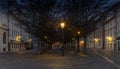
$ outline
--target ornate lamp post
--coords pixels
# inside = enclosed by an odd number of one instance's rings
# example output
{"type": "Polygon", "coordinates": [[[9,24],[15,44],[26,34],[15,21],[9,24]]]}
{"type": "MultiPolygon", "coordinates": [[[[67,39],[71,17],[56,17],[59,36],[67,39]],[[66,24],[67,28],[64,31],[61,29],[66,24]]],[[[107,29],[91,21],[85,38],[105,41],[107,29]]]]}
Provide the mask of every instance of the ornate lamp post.
{"type": "Polygon", "coordinates": [[[64,31],[65,23],[61,23],[60,25],[62,30],[62,44],[61,48],[62,56],[64,56],[64,44],[63,46],[64,40],[64,31]]]}

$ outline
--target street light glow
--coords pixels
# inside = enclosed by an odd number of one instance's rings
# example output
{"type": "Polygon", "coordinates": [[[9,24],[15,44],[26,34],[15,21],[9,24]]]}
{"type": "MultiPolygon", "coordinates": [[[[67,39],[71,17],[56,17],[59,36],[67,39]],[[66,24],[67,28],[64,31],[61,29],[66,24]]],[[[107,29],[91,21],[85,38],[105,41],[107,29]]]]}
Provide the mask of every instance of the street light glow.
{"type": "Polygon", "coordinates": [[[80,33],[80,31],[78,31],[78,36],[80,33]]]}
{"type": "Polygon", "coordinates": [[[65,23],[63,22],[60,24],[62,29],[65,27],[65,23]]]}
{"type": "Polygon", "coordinates": [[[15,40],[18,41],[20,41],[21,37],[22,36],[16,36],[15,40]]]}
{"type": "Polygon", "coordinates": [[[96,43],[97,42],[100,40],[97,38],[94,39],[96,43]]]}
{"type": "Polygon", "coordinates": [[[18,36],[19,39],[21,39],[21,36],[18,36]]]}
{"type": "Polygon", "coordinates": [[[109,41],[112,41],[113,40],[112,37],[108,36],[105,38],[109,41]]]}
{"type": "Polygon", "coordinates": [[[85,42],[83,40],[79,42],[82,44],[85,42]]]}

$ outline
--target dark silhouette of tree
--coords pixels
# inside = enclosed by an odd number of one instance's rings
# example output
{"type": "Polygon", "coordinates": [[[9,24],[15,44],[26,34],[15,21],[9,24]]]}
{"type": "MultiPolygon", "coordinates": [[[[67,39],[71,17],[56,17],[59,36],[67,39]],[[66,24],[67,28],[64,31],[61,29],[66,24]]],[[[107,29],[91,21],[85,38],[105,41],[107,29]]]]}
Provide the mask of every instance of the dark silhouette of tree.
{"type": "MultiPolygon", "coordinates": [[[[107,16],[110,12],[107,11],[109,11],[116,10],[113,7],[113,6],[117,4],[119,5],[119,2],[116,2],[118,3],[108,5],[109,1],[110,0],[21,0],[21,2],[17,2],[16,0],[11,0],[9,1],[10,5],[9,5],[10,10],[10,14],[13,16],[22,23],[27,26],[28,26],[28,29],[25,30],[29,30],[33,31],[30,33],[32,33],[41,39],[44,40],[44,35],[46,35],[50,38],[49,39],[57,41],[61,39],[60,30],[60,28],[59,23],[63,21],[67,23],[67,25],[65,29],[65,42],[69,42],[72,37],[77,35],[77,31],[80,30],[81,32],[81,33],[80,37],[84,37],[86,42],[87,35],[89,33],[94,30],[95,30],[97,24],[102,22],[107,16]],[[110,9],[112,6],[112,10],[110,10],[110,9]]],[[[86,48],[86,43],[85,44],[85,50],[86,48]]]]}

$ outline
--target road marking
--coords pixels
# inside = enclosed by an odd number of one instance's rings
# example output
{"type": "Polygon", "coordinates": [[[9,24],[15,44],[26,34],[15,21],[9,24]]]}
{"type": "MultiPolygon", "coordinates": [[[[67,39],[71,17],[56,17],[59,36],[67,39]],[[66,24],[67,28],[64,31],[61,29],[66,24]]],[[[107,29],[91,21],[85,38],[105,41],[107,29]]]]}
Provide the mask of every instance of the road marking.
{"type": "Polygon", "coordinates": [[[95,53],[104,58],[105,60],[114,65],[119,69],[120,69],[120,66],[117,64],[112,60],[105,56],[104,56],[101,54],[95,51],[95,53]]]}

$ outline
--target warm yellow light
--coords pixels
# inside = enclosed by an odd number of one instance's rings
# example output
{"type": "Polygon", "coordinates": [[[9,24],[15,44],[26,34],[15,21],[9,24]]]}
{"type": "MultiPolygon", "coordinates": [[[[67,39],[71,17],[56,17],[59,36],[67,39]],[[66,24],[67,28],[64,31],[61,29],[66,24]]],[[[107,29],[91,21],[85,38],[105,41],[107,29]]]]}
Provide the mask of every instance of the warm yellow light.
{"type": "Polygon", "coordinates": [[[18,36],[19,39],[21,39],[21,36],[18,36]]]}
{"type": "Polygon", "coordinates": [[[78,31],[78,36],[80,33],[80,31],[78,31]]]}
{"type": "Polygon", "coordinates": [[[80,41],[81,44],[85,43],[83,42],[85,41],[80,41]]]}
{"type": "Polygon", "coordinates": [[[21,37],[22,36],[16,36],[15,40],[18,41],[20,41],[21,37]]]}
{"type": "Polygon", "coordinates": [[[94,39],[96,43],[97,42],[100,40],[96,38],[94,39]]]}
{"type": "Polygon", "coordinates": [[[108,40],[111,41],[113,40],[112,37],[109,36],[105,38],[108,40]]]}
{"type": "Polygon", "coordinates": [[[28,42],[31,42],[33,40],[30,38],[29,37],[28,42]]]}
{"type": "Polygon", "coordinates": [[[65,27],[65,23],[62,23],[60,24],[62,29],[65,27]]]}

